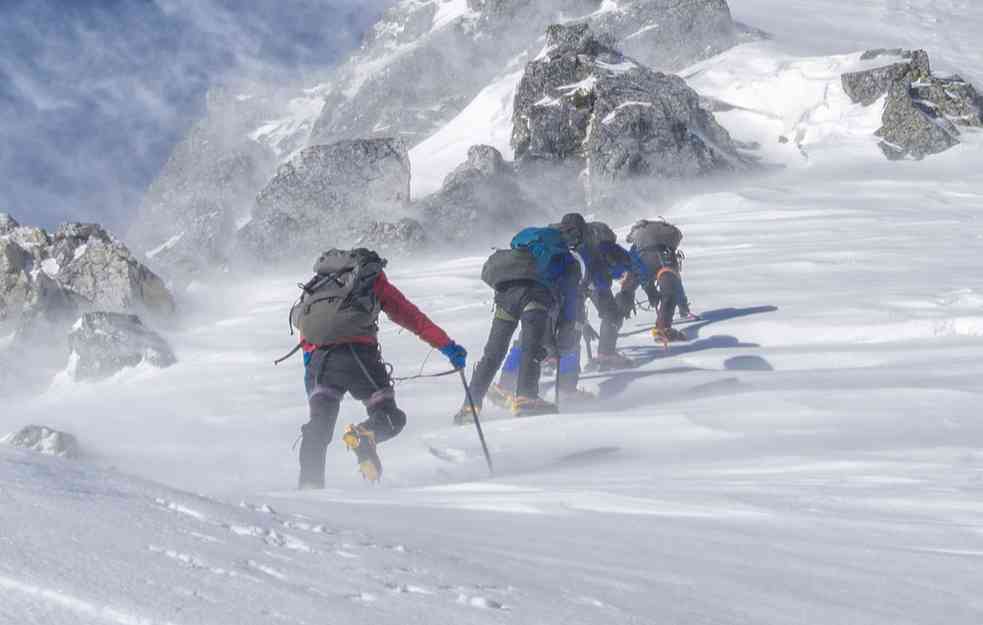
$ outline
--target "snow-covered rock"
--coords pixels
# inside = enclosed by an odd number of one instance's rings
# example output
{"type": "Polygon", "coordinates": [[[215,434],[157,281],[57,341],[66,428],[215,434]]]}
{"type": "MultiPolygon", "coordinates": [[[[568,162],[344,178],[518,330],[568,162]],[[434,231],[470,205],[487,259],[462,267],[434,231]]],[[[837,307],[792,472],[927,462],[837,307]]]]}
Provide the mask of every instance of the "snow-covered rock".
{"type": "Polygon", "coordinates": [[[708,58],[735,45],[739,41],[753,34],[733,21],[727,0],[609,0],[601,3],[601,7],[588,17],[587,21],[595,32],[608,35],[616,42],[619,49],[648,66],[668,71],[677,70],[694,61],[708,58]]]}
{"type": "Polygon", "coordinates": [[[0,322],[18,317],[30,296],[32,288],[31,273],[32,256],[13,240],[3,237],[0,241],[0,322]]]}
{"type": "Polygon", "coordinates": [[[983,127],[983,100],[973,86],[958,76],[943,78],[932,74],[929,57],[924,50],[870,50],[861,57],[870,61],[883,57],[897,61],[884,66],[862,71],[846,73],[841,77],[844,89],[854,102],[869,106],[886,96],[882,120],[884,125],[875,133],[882,138],[880,146],[884,154],[891,159],[913,158],[918,159],[944,151],[958,144],[960,132],[956,126],[983,127]]]}
{"type": "Polygon", "coordinates": [[[161,278],[136,259],[126,246],[97,224],[68,223],[60,226],[53,236],[47,255],[58,263],[57,281],[82,299],[86,308],[113,312],[139,311],[166,318],[176,312],[174,299],[161,278]]]}
{"type": "Polygon", "coordinates": [[[445,177],[442,189],[420,201],[420,210],[425,223],[441,234],[443,241],[473,240],[477,237],[488,238],[502,231],[513,229],[524,219],[533,219],[537,216],[534,204],[522,191],[511,163],[506,163],[498,150],[491,146],[477,145],[469,148],[467,160],[445,177]]]}
{"type": "Polygon", "coordinates": [[[597,200],[612,183],[636,180],[692,177],[745,166],[728,132],[701,106],[699,96],[679,77],[656,72],[610,47],[611,39],[596,36],[585,23],[549,26],[545,50],[538,58],[529,63],[517,90],[514,110],[512,143],[517,161],[524,165],[538,162],[573,163],[576,170],[585,167],[591,198],[597,200]]]}
{"type": "Polygon", "coordinates": [[[0,443],[33,451],[44,454],[66,458],[75,459],[81,456],[80,448],[74,435],[45,426],[29,425],[16,432],[11,433],[1,438],[0,443]]]}
{"type": "Polygon", "coordinates": [[[177,360],[170,346],[161,336],[144,325],[136,315],[102,312],[84,313],[73,327],[69,335],[71,354],[69,362],[69,373],[75,380],[93,380],[107,377],[127,367],[132,367],[144,363],[160,368],[164,368],[175,364],[177,360]]]}
{"type": "Polygon", "coordinates": [[[537,40],[548,24],[559,21],[582,20],[619,43],[642,54],[645,61],[671,71],[736,44],[738,27],[732,20],[725,0],[620,0],[541,0],[403,0],[387,11],[359,51],[336,74],[310,138],[312,144],[363,137],[401,134],[411,146],[424,140],[457,114],[517,56],[538,47],[537,40]]]}
{"type": "Polygon", "coordinates": [[[372,221],[389,218],[404,211],[409,198],[410,164],[405,143],[397,138],[344,141],[306,148],[281,167],[276,175],[258,195],[252,218],[238,233],[240,251],[253,258],[272,259],[320,250],[330,245],[345,245],[357,236],[356,232],[372,221]]]}
{"type": "Polygon", "coordinates": [[[144,312],[162,318],[170,317],[175,311],[174,299],[161,279],[135,258],[124,245],[98,224],[67,223],[61,226],[51,235],[43,229],[19,226],[0,236],[0,325],[14,327],[20,337],[45,336],[51,341],[64,332],[80,310],[100,310],[120,312],[144,312]]]}
{"type": "Polygon", "coordinates": [[[18,227],[19,227],[19,223],[10,215],[7,213],[0,212],[0,236],[8,234],[18,227]]]}

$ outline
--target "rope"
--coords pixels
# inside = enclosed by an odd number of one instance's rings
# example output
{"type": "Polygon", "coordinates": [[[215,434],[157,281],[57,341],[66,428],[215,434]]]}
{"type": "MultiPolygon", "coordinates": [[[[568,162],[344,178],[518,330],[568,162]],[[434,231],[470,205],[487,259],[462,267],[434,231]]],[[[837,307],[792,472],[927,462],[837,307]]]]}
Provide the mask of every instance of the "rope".
{"type": "Polygon", "coordinates": [[[457,369],[431,374],[420,374],[404,377],[397,377],[391,378],[395,382],[402,382],[416,380],[420,379],[437,378],[453,375],[457,373],[457,369]]]}

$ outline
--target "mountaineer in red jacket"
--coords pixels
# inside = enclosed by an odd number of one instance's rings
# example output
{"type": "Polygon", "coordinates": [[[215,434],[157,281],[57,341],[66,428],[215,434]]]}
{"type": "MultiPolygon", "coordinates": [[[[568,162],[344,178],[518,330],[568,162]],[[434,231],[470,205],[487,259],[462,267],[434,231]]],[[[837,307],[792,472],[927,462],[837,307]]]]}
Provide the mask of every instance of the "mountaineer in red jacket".
{"type": "Polygon", "coordinates": [[[465,367],[467,353],[391,284],[383,271],[387,262],[370,250],[361,248],[352,250],[330,250],[319,257],[314,266],[315,276],[303,286],[303,293],[290,312],[291,324],[300,331],[305,363],[305,382],[311,418],[303,427],[299,458],[300,466],[299,489],[323,488],[326,450],[331,440],[342,399],[347,392],[365,404],[368,418],[359,425],[348,425],[342,439],[356,453],[362,475],[373,482],[381,478],[382,468],[376,449],[377,444],[395,437],[406,425],[406,414],[396,405],[392,382],[378,344],[378,315],[383,311],[394,322],[409,330],[446,356],[457,370],[465,367]]]}

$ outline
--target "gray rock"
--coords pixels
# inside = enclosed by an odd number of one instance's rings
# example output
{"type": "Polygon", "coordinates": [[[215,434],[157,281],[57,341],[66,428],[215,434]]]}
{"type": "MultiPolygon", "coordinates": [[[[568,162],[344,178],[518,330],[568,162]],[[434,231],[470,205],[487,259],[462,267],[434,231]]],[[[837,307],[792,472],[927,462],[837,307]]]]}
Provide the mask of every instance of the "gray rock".
{"type": "Polygon", "coordinates": [[[0,443],[44,454],[71,459],[78,459],[82,456],[77,440],[74,435],[45,426],[29,425],[16,432],[9,434],[0,439],[0,443]]]}
{"type": "Polygon", "coordinates": [[[9,214],[0,212],[0,236],[8,234],[21,225],[9,214]]]}
{"type": "Polygon", "coordinates": [[[60,226],[52,238],[49,257],[57,263],[56,280],[83,300],[86,308],[117,312],[133,311],[144,312],[160,317],[170,317],[176,310],[174,299],[161,278],[136,259],[125,246],[97,224],[68,223],[60,226]]]}
{"type": "Polygon", "coordinates": [[[739,41],[740,28],[734,24],[726,0],[618,0],[617,10],[607,10],[603,0],[468,0],[468,11],[434,30],[440,0],[400,3],[387,11],[357,54],[338,70],[321,114],[311,134],[310,144],[399,133],[411,146],[422,141],[463,109],[481,90],[522,54],[535,54],[539,47],[535,42],[549,23],[581,18],[613,44],[625,47],[653,66],[673,71],[729,48],[739,41]]]}
{"type": "Polygon", "coordinates": [[[0,329],[8,322],[16,322],[22,313],[23,309],[31,296],[33,286],[31,275],[33,257],[16,242],[5,237],[0,239],[0,329]]]}
{"type": "Polygon", "coordinates": [[[888,93],[892,85],[903,80],[913,81],[931,75],[929,56],[922,50],[917,51],[889,50],[872,50],[864,53],[861,58],[865,60],[873,60],[886,56],[905,58],[907,61],[869,70],[842,74],[842,84],[848,96],[854,101],[869,106],[888,93]]]}
{"type": "Polygon", "coordinates": [[[748,33],[734,22],[726,0],[618,0],[616,10],[598,12],[586,19],[594,33],[607,36],[620,50],[650,67],[668,71],[677,70],[699,60],[709,58],[735,45],[748,33]]]}
{"type": "Polygon", "coordinates": [[[410,164],[406,146],[401,139],[382,138],[378,139],[346,141],[306,148],[281,167],[276,175],[257,197],[252,220],[238,232],[239,251],[243,257],[271,260],[313,253],[331,246],[344,246],[352,241],[367,224],[404,212],[409,198],[410,164]]]}
{"type": "Polygon", "coordinates": [[[538,213],[534,204],[525,194],[511,165],[505,162],[500,152],[491,146],[480,145],[469,148],[467,161],[460,165],[446,177],[439,191],[421,200],[418,204],[424,223],[440,235],[442,242],[489,239],[500,233],[514,229],[521,222],[535,219],[538,213]]]}
{"type": "Polygon", "coordinates": [[[164,368],[175,364],[177,360],[171,348],[162,337],[145,326],[136,315],[102,312],[84,313],[73,327],[69,337],[70,350],[69,372],[75,380],[96,380],[110,376],[127,367],[133,367],[145,362],[155,367],[164,368]]]}
{"type": "Polygon", "coordinates": [[[161,317],[168,317],[175,312],[175,302],[161,279],[134,258],[127,248],[98,224],[71,223],[62,225],[53,235],[39,228],[15,227],[0,237],[0,326],[14,325],[19,335],[28,336],[57,332],[66,328],[81,310],[101,309],[120,312],[131,311],[145,312],[161,317]]]}
{"type": "Polygon", "coordinates": [[[907,60],[866,71],[847,73],[842,76],[843,87],[854,102],[869,106],[885,97],[885,107],[882,119],[883,125],[875,134],[883,139],[879,145],[887,158],[894,160],[909,158],[920,159],[946,150],[958,144],[960,133],[957,126],[976,127],[983,126],[983,100],[972,85],[957,76],[942,78],[932,74],[929,58],[925,51],[885,50],[871,50],[862,55],[863,60],[874,60],[888,56],[907,60]]]}
{"type": "Polygon", "coordinates": [[[529,63],[515,96],[512,143],[519,166],[538,161],[573,163],[577,169],[585,168],[585,182],[592,201],[602,200],[615,183],[689,177],[748,167],[728,133],[701,104],[699,96],[678,77],[656,72],[613,49],[595,36],[586,24],[551,25],[547,32],[547,48],[539,58],[529,63]]]}
{"type": "Polygon", "coordinates": [[[424,252],[429,248],[431,242],[424,227],[418,221],[408,218],[404,218],[395,223],[385,222],[370,222],[354,242],[353,247],[362,247],[371,249],[383,255],[392,256],[406,256],[410,254],[424,252]]]}

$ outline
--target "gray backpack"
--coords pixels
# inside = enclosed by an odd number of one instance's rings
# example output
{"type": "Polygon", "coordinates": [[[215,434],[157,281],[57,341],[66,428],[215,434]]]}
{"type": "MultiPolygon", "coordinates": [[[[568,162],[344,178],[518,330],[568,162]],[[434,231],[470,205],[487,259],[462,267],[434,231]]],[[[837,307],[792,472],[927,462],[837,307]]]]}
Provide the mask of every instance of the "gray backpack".
{"type": "Polygon", "coordinates": [[[481,276],[483,281],[494,289],[498,289],[503,285],[507,283],[521,280],[538,282],[540,279],[535,258],[532,253],[525,249],[502,249],[494,252],[483,266],[481,276]]]}
{"type": "Polygon", "coordinates": [[[587,223],[587,242],[590,246],[595,248],[602,243],[617,243],[617,235],[606,223],[596,221],[587,223]]]}
{"type": "Polygon", "coordinates": [[[675,251],[680,245],[683,235],[680,229],[664,220],[652,221],[643,219],[634,224],[627,238],[628,242],[632,244],[640,251],[651,250],[660,247],[666,247],[675,251]]]}
{"type": "Polygon", "coordinates": [[[375,281],[386,265],[386,261],[370,250],[360,249],[351,250],[331,249],[321,255],[314,264],[315,276],[305,284],[298,286],[304,291],[290,311],[290,321],[292,328],[296,328],[307,342],[317,345],[323,345],[358,336],[376,336],[381,305],[373,290],[375,281]]]}

